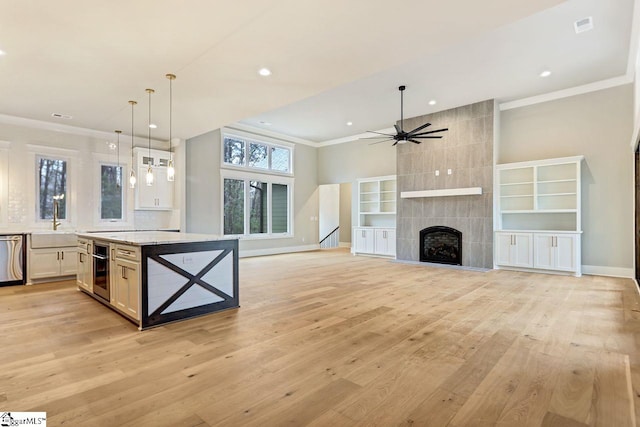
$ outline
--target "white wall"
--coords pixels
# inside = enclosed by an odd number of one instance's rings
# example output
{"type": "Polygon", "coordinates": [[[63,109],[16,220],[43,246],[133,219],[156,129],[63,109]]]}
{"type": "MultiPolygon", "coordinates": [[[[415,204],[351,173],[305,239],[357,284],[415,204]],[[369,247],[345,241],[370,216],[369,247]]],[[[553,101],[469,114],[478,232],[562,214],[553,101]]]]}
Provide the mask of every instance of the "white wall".
{"type": "Polygon", "coordinates": [[[629,145],[633,128],[633,86],[629,84],[604,90],[505,111],[501,112],[501,138],[498,161],[504,163],[579,155],[585,156],[582,168],[582,261],[585,273],[624,275],[630,276],[633,265],[633,190],[633,153],[629,145]]]}
{"type": "MultiPolygon", "coordinates": [[[[0,151],[0,164],[3,157],[7,166],[0,169],[0,231],[24,231],[38,229],[52,229],[51,221],[41,221],[36,219],[36,181],[35,158],[36,154],[48,154],[68,158],[69,177],[67,199],[68,219],[59,227],[64,230],[143,229],[180,228],[179,211],[133,211],[133,194],[126,185],[126,222],[112,223],[100,222],[98,218],[99,200],[99,174],[97,170],[98,160],[117,162],[116,152],[108,149],[107,140],[115,142],[116,134],[101,136],[100,132],[87,131],[83,134],[51,130],[15,124],[0,124],[0,141],[3,141],[0,151]]],[[[130,137],[121,135],[120,162],[126,169],[127,184],[130,159],[130,137]]],[[[152,148],[167,149],[163,144],[155,142],[152,148]]],[[[146,145],[146,141],[136,139],[136,145],[146,145]]],[[[177,200],[182,196],[182,192],[177,190],[177,200]]],[[[175,184],[180,185],[180,177],[175,184]]]]}
{"type": "MultiPolygon", "coordinates": [[[[186,141],[186,166],[187,170],[185,207],[186,229],[189,232],[221,234],[222,230],[221,205],[221,178],[220,174],[221,138],[221,130],[215,130],[186,141]]],[[[317,174],[318,165],[316,148],[296,143],[294,150],[294,203],[293,236],[285,238],[240,239],[240,256],[267,254],[318,248],[318,220],[319,204],[317,174]]],[[[255,139],[261,139],[260,135],[254,135],[255,139]]],[[[261,137],[267,141],[272,138],[261,137]]]]}

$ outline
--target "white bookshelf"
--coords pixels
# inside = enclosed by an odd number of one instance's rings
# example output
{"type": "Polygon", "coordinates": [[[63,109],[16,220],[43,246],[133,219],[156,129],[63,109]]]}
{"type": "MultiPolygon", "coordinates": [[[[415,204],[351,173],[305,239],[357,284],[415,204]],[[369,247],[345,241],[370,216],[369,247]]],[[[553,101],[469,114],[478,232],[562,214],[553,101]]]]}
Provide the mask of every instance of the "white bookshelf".
{"type": "Polygon", "coordinates": [[[495,268],[510,267],[555,271],[572,272],[578,277],[581,273],[580,247],[581,241],[581,164],[583,156],[569,157],[526,162],[496,165],[496,191],[497,207],[496,211],[495,268]]]}
{"type": "Polygon", "coordinates": [[[383,176],[357,180],[357,212],[358,216],[357,225],[353,230],[353,252],[357,254],[365,254],[395,257],[395,241],[397,194],[397,183],[396,176],[383,176]]]}

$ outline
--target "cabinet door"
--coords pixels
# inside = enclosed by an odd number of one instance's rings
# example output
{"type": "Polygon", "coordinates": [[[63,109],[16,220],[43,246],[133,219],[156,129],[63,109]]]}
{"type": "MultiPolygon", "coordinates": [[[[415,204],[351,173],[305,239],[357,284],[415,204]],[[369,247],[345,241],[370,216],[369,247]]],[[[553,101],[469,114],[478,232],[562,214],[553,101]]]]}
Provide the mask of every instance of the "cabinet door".
{"type": "Polygon", "coordinates": [[[533,244],[532,235],[528,233],[513,233],[514,243],[512,250],[512,264],[510,265],[521,267],[533,267],[533,244]]]}
{"type": "Polygon", "coordinates": [[[535,253],[534,266],[535,268],[550,269],[555,269],[554,254],[554,249],[553,245],[555,236],[546,234],[536,234],[534,246],[535,253]]]}
{"type": "Polygon", "coordinates": [[[60,255],[60,275],[64,276],[69,275],[74,275],[78,272],[77,255],[77,248],[64,248],[59,251],[60,255]]]}
{"type": "Polygon", "coordinates": [[[496,233],[496,265],[502,265],[507,266],[511,265],[511,248],[513,241],[513,235],[510,233],[496,233]]]}
{"type": "MultiPolygon", "coordinates": [[[[158,176],[154,176],[154,185],[150,186],[146,186],[146,180],[147,166],[138,167],[138,172],[136,188],[136,192],[135,209],[152,209],[156,208],[156,191],[155,182],[158,176]]],[[[156,175],[154,169],[154,175],[156,175]]]]}
{"type": "Polygon", "coordinates": [[[34,279],[54,277],[60,276],[60,250],[55,248],[53,249],[43,249],[31,250],[29,254],[29,274],[30,278],[34,279]]]}
{"type": "Polygon", "coordinates": [[[375,253],[378,254],[388,256],[395,256],[395,230],[391,229],[376,229],[375,232],[375,253]]]}
{"type": "Polygon", "coordinates": [[[154,171],[156,171],[155,183],[156,189],[156,203],[155,207],[159,209],[173,209],[173,191],[174,187],[173,182],[167,181],[167,172],[166,168],[158,168],[154,171]]]}
{"type": "Polygon", "coordinates": [[[359,228],[354,228],[355,252],[360,253],[374,253],[374,236],[373,229],[359,228]]]}
{"type": "Polygon", "coordinates": [[[76,276],[77,278],[77,284],[78,286],[88,290],[88,288],[86,284],[85,273],[86,270],[84,266],[85,262],[88,262],[86,250],[77,250],[77,263],[78,267],[76,276]]]}
{"type": "Polygon", "coordinates": [[[575,236],[571,235],[555,235],[555,268],[559,270],[568,271],[576,271],[575,254],[575,236]]]}
{"type": "Polygon", "coordinates": [[[115,264],[114,279],[113,300],[112,304],[119,310],[139,321],[139,293],[140,295],[139,285],[140,281],[139,276],[139,265],[125,260],[116,260],[115,264]]]}

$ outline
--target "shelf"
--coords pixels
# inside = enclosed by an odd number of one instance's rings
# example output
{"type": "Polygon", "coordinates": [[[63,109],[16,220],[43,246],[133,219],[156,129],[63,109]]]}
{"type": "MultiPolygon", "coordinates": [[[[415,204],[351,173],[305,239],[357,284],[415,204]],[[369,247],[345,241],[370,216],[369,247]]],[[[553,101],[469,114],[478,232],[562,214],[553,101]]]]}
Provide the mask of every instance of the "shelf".
{"type": "Polygon", "coordinates": [[[578,211],[575,209],[537,209],[533,210],[502,210],[501,213],[504,214],[521,214],[542,213],[575,213],[578,211]]]}
{"type": "Polygon", "coordinates": [[[539,197],[559,196],[574,196],[577,194],[574,192],[572,193],[554,193],[542,194],[538,194],[539,197]]]}
{"type": "Polygon", "coordinates": [[[507,186],[524,185],[533,184],[533,181],[525,181],[527,182],[523,182],[505,183],[500,183],[501,186],[507,186]]]}
{"type": "Polygon", "coordinates": [[[559,180],[542,180],[538,181],[538,184],[554,183],[567,182],[577,182],[577,180],[575,179],[561,179],[559,180]]]}
{"type": "Polygon", "coordinates": [[[482,187],[473,187],[471,188],[464,188],[444,189],[434,190],[412,191],[401,192],[400,198],[416,198],[435,197],[452,196],[475,195],[482,195],[482,187]]]}
{"type": "Polygon", "coordinates": [[[507,195],[499,196],[502,198],[518,198],[533,197],[533,194],[525,194],[523,195],[507,195]]]}
{"type": "Polygon", "coordinates": [[[391,212],[391,211],[387,212],[360,212],[361,215],[395,215],[396,213],[395,211],[391,212]]]}

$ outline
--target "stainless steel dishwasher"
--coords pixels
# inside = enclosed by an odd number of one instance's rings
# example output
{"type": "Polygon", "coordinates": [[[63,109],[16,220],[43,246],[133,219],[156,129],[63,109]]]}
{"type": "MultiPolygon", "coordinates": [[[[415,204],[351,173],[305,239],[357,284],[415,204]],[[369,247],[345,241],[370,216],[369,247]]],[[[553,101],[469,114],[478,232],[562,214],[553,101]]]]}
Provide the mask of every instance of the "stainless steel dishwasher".
{"type": "Polygon", "coordinates": [[[19,285],[23,285],[25,276],[24,273],[24,262],[25,258],[24,243],[24,235],[20,234],[15,235],[0,235],[0,286],[19,285]]]}

